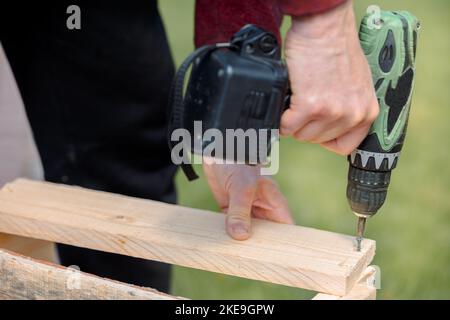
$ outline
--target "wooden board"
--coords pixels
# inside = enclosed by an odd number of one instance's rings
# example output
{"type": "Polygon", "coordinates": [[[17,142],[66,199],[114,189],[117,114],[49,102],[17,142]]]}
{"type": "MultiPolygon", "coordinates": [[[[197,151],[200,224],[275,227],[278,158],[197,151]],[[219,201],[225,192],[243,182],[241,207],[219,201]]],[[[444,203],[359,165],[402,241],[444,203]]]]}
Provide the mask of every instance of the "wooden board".
{"type": "Polygon", "coordinates": [[[41,240],[33,239],[2,233],[0,233],[0,248],[15,252],[35,259],[48,261],[51,262],[56,262],[57,260],[56,250],[53,243],[51,242],[41,240]]]}
{"type": "Polygon", "coordinates": [[[376,269],[370,265],[363,273],[359,281],[346,295],[342,296],[337,296],[326,294],[320,293],[315,296],[313,300],[376,300],[376,288],[373,283],[373,280],[376,274],[376,269]]]}
{"type": "Polygon", "coordinates": [[[237,241],[230,238],[224,231],[224,215],[146,200],[62,185],[24,180],[18,180],[5,186],[0,192],[0,231],[20,235],[154,260],[226,274],[291,286],[342,296],[349,292],[373,258],[375,251],[375,241],[365,239],[361,252],[355,251],[354,237],[299,226],[285,225],[254,219],[253,224],[253,237],[246,241],[237,241]]]}
{"type": "Polygon", "coordinates": [[[93,299],[98,300],[140,300],[147,299],[151,300],[172,299],[181,299],[157,291],[153,289],[139,287],[99,277],[50,263],[37,260],[4,250],[0,250],[0,299],[41,300],[89,300],[93,299]]]}

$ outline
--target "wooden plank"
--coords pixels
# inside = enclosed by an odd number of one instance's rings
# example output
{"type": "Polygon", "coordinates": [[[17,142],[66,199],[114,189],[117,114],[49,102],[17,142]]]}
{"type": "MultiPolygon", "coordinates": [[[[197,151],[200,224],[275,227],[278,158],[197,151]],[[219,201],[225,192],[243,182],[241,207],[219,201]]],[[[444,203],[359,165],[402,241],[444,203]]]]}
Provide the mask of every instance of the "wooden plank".
{"type": "Polygon", "coordinates": [[[46,262],[42,262],[37,260],[4,250],[0,250],[0,299],[38,300],[114,300],[118,299],[123,300],[139,300],[148,299],[152,300],[171,299],[181,299],[157,291],[153,289],[139,287],[99,277],[46,262]]]}
{"type": "Polygon", "coordinates": [[[286,225],[255,219],[253,223],[253,237],[246,241],[237,241],[230,238],[224,231],[224,215],[157,202],[62,185],[24,180],[18,180],[5,186],[0,192],[0,232],[4,232],[148,259],[253,279],[302,288],[343,296],[357,281],[374,256],[376,242],[366,239],[363,243],[362,252],[355,251],[354,237],[298,226],[286,225]]]}
{"type": "Polygon", "coordinates": [[[1,248],[21,254],[35,259],[48,261],[51,262],[57,262],[56,250],[53,243],[51,242],[40,240],[27,238],[3,233],[0,233],[0,248],[1,248]]]}
{"type": "Polygon", "coordinates": [[[326,294],[320,293],[315,296],[313,300],[376,300],[376,289],[373,284],[373,280],[376,275],[376,269],[370,265],[362,274],[361,278],[353,288],[346,295],[342,296],[337,296],[326,294]]]}

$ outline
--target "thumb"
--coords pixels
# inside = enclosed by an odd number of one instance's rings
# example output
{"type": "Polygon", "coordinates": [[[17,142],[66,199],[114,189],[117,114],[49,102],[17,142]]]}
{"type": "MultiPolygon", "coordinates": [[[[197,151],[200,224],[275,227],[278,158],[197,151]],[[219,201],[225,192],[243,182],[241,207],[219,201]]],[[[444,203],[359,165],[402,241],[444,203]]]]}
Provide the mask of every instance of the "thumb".
{"type": "Polygon", "coordinates": [[[250,237],[251,225],[251,211],[256,192],[256,184],[251,184],[230,190],[230,194],[228,210],[226,220],[226,229],[228,234],[235,240],[245,240],[250,237]]]}

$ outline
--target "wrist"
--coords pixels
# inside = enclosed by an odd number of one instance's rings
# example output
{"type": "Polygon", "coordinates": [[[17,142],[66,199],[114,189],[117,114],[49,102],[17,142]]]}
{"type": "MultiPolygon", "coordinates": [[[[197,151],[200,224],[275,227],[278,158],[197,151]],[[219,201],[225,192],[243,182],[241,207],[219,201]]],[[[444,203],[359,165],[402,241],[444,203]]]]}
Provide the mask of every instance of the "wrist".
{"type": "Polygon", "coordinates": [[[303,16],[292,16],[292,24],[289,32],[300,38],[312,40],[316,39],[333,38],[345,35],[348,28],[355,28],[353,5],[353,1],[349,0],[334,8],[323,13],[303,16]]]}

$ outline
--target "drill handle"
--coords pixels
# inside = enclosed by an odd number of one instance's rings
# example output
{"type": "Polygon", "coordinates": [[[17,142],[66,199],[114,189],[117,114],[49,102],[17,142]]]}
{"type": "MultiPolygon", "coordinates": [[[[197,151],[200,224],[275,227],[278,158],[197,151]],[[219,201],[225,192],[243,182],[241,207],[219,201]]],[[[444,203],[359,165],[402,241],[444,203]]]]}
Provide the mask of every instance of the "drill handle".
{"type": "Polygon", "coordinates": [[[367,136],[356,150],[348,157],[351,165],[363,169],[377,171],[389,171],[396,167],[405,138],[413,90],[415,71],[415,64],[418,30],[420,26],[417,18],[405,11],[396,12],[386,11],[381,11],[379,19],[374,21],[374,14],[367,14],[362,21],[359,34],[360,42],[372,72],[372,76],[380,111],[367,136]]]}

